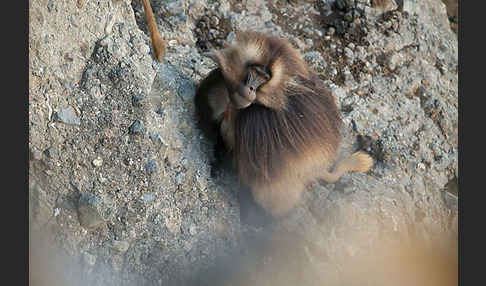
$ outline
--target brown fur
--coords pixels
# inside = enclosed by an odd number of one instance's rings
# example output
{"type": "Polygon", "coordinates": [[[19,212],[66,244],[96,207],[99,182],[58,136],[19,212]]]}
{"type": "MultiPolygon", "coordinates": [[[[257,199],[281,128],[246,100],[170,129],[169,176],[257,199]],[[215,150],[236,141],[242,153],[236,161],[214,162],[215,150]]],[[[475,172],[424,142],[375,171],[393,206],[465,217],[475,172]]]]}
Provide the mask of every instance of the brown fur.
{"type": "Polygon", "coordinates": [[[154,50],[155,58],[160,62],[162,62],[166,52],[166,47],[165,42],[162,37],[158,29],[152,9],[149,0],[141,0],[144,8],[146,21],[148,26],[149,31],[153,49],[154,50]]]}
{"type": "Polygon", "coordinates": [[[209,98],[226,97],[224,92],[210,92],[225,84],[229,90],[243,81],[249,65],[260,65],[270,71],[270,79],[258,88],[255,101],[244,109],[231,109],[231,100],[225,101],[225,107],[230,107],[231,115],[227,121],[223,119],[220,126],[223,137],[228,148],[233,150],[233,157],[240,180],[250,186],[254,199],[275,217],[287,212],[298,202],[307,182],[320,177],[330,182],[334,182],[346,172],[355,171],[364,172],[370,169],[374,161],[368,155],[358,152],[338,163],[334,172],[329,171],[335,161],[342,137],[339,130],[342,124],[337,106],[330,90],[324,86],[319,78],[305,63],[296,49],[286,39],[255,32],[239,32],[236,43],[220,51],[213,52],[219,68],[214,71],[202,82],[195,102],[205,100],[215,102],[209,98]],[[204,96],[199,95],[200,91],[207,92],[204,96]],[[226,83],[217,82],[222,77],[226,83]]]}

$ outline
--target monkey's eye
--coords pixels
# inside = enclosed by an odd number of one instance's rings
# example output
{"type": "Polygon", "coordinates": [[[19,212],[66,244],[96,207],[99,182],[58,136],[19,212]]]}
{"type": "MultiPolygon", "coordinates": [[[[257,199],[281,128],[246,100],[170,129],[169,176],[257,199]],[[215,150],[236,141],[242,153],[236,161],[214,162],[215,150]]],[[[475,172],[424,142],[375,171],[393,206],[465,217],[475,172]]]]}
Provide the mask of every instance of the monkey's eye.
{"type": "Polygon", "coordinates": [[[264,67],[263,66],[255,65],[251,65],[247,67],[247,73],[244,81],[243,84],[248,87],[250,91],[255,92],[257,91],[259,87],[266,83],[270,79],[270,75],[266,72],[264,67]]]}
{"type": "Polygon", "coordinates": [[[259,76],[265,79],[265,80],[269,80],[271,77],[270,72],[268,72],[266,68],[262,66],[256,65],[252,67],[258,75],[259,76]]]}

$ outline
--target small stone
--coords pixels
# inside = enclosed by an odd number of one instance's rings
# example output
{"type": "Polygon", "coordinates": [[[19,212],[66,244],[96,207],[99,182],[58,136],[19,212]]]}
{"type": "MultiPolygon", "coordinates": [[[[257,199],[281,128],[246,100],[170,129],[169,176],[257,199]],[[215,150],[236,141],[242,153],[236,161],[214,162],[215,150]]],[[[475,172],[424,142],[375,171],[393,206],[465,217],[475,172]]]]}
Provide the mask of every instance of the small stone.
{"type": "Polygon", "coordinates": [[[50,147],[44,151],[44,154],[48,157],[52,159],[56,157],[57,157],[57,149],[56,151],[55,147],[50,147]]]}
{"type": "Polygon", "coordinates": [[[149,137],[152,141],[155,144],[159,145],[168,146],[168,145],[158,133],[154,132],[149,132],[149,137]]]}
{"type": "Polygon", "coordinates": [[[351,12],[349,12],[344,15],[344,20],[348,22],[352,22],[353,21],[353,17],[351,12]]]}
{"type": "Polygon", "coordinates": [[[342,196],[341,192],[337,191],[332,191],[332,193],[331,191],[327,197],[328,200],[331,201],[335,201],[341,198],[342,196]]]}
{"type": "Polygon", "coordinates": [[[38,161],[42,159],[42,152],[36,148],[32,148],[31,151],[31,158],[35,160],[39,160],[38,161]]]}
{"type": "MultiPolygon", "coordinates": [[[[64,196],[59,196],[56,200],[56,208],[71,210],[76,210],[76,207],[75,202],[64,196]]],[[[71,185],[73,185],[72,182],[71,185]]],[[[76,187],[75,187],[76,189],[78,188],[76,187]]]]}
{"type": "Polygon", "coordinates": [[[315,188],[315,192],[317,193],[319,197],[327,198],[331,192],[331,188],[328,186],[331,184],[329,184],[324,187],[320,185],[319,185],[315,188]]]}
{"type": "Polygon", "coordinates": [[[346,7],[346,2],[343,0],[336,0],[335,3],[336,7],[340,10],[344,10],[346,7]]]}
{"type": "Polygon", "coordinates": [[[305,40],[305,43],[308,48],[309,47],[313,45],[313,43],[312,39],[308,38],[305,40]]]}
{"type": "Polygon", "coordinates": [[[215,27],[219,25],[219,18],[216,16],[212,16],[210,20],[211,25],[215,27]]]}
{"type": "Polygon", "coordinates": [[[352,50],[350,48],[346,47],[344,49],[344,53],[346,57],[350,59],[354,58],[354,54],[352,50]]]}
{"type": "Polygon", "coordinates": [[[336,30],[334,27],[329,27],[329,28],[326,33],[328,36],[331,36],[335,34],[336,30]]]}
{"type": "Polygon", "coordinates": [[[92,229],[100,226],[104,221],[97,209],[96,205],[100,203],[101,199],[95,195],[88,193],[82,193],[79,199],[77,213],[78,211],[78,219],[81,226],[88,229],[92,229]]]}
{"type": "Polygon", "coordinates": [[[175,184],[180,185],[183,183],[184,179],[184,175],[181,171],[180,173],[176,174],[175,179],[175,184]]]}
{"type": "Polygon", "coordinates": [[[125,241],[118,241],[114,240],[112,243],[112,248],[120,252],[120,253],[124,253],[128,250],[129,246],[129,243],[125,241]]]}
{"type": "Polygon", "coordinates": [[[54,8],[54,4],[55,6],[54,2],[56,1],[52,0],[49,0],[47,6],[49,12],[51,12],[54,8]]]}
{"type": "Polygon", "coordinates": [[[458,207],[458,197],[446,191],[444,191],[443,194],[446,205],[451,209],[457,209],[458,207]]]}
{"type": "Polygon", "coordinates": [[[144,125],[143,122],[139,120],[135,120],[131,126],[129,128],[129,133],[132,134],[141,134],[145,133],[146,130],[144,125]]]}
{"type": "Polygon", "coordinates": [[[174,47],[177,46],[178,43],[177,40],[170,40],[169,39],[168,44],[170,47],[174,47]]]}
{"type": "Polygon", "coordinates": [[[135,107],[141,107],[142,105],[142,100],[144,99],[142,95],[133,95],[132,98],[132,105],[135,107]]]}
{"type": "Polygon", "coordinates": [[[80,223],[81,226],[88,229],[92,229],[97,227],[101,225],[104,221],[103,219],[94,206],[88,205],[78,206],[78,219],[80,223]]]}
{"type": "Polygon", "coordinates": [[[152,174],[157,172],[158,170],[157,162],[151,158],[150,157],[145,165],[145,169],[148,174],[152,174]]]}
{"type": "Polygon", "coordinates": [[[101,166],[103,162],[102,158],[98,157],[92,161],[93,166],[98,167],[100,167],[101,166]]]}
{"type": "Polygon", "coordinates": [[[84,5],[86,1],[84,0],[77,0],[77,8],[81,9],[84,5]]]}
{"type": "Polygon", "coordinates": [[[229,33],[226,39],[226,41],[230,44],[234,43],[232,42],[236,39],[236,35],[233,31],[229,33]]]}
{"type": "Polygon", "coordinates": [[[401,54],[397,53],[394,53],[388,60],[388,61],[387,65],[390,70],[395,70],[397,66],[400,66],[403,61],[403,58],[401,54]]]}
{"type": "Polygon", "coordinates": [[[152,192],[147,192],[149,193],[145,193],[140,196],[140,198],[145,202],[143,203],[147,204],[151,202],[155,199],[155,194],[152,192]]]}
{"type": "Polygon", "coordinates": [[[190,251],[192,249],[192,245],[190,241],[187,241],[185,242],[183,247],[185,251],[190,251]]]}
{"type": "Polygon", "coordinates": [[[76,115],[73,108],[69,105],[68,107],[61,109],[57,112],[54,115],[53,120],[62,122],[66,124],[75,125],[80,125],[80,120],[76,115]]]}
{"type": "Polygon", "coordinates": [[[160,115],[165,115],[165,109],[161,107],[159,107],[158,109],[157,107],[156,113],[160,115]]]}
{"type": "Polygon", "coordinates": [[[96,262],[96,256],[93,255],[86,252],[85,254],[84,252],[83,258],[85,263],[91,266],[94,266],[96,262]]]}

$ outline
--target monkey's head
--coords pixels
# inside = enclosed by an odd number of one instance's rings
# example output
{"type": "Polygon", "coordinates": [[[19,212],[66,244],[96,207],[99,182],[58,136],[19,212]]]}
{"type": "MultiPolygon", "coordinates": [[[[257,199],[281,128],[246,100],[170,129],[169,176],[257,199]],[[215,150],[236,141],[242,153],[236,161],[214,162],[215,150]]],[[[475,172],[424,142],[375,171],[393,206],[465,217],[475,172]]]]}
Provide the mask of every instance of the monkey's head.
{"type": "Polygon", "coordinates": [[[232,106],[237,109],[243,109],[248,107],[253,104],[259,104],[271,109],[278,110],[285,109],[287,102],[287,93],[285,93],[286,87],[291,84],[295,77],[300,76],[307,79],[310,75],[307,67],[300,55],[286,39],[255,32],[237,32],[235,43],[228,46],[221,50],[213,50],[207,55],[216,61],[223,75],[232,106]]]}

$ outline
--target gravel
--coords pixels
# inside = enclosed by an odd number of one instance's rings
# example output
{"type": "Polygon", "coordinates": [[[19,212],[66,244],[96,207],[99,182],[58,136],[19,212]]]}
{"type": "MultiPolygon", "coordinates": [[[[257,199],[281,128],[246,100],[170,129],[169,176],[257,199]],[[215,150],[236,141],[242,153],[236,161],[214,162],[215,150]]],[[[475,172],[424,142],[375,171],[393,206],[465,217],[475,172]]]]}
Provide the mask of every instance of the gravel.
{"type": "Polygon", "coordinates": [[[130,134],[144,134],[146,131],[146,129],[143,122],[140,120],[135,120],[131,126],[130,126],[129,130],[130,134]]]}
{"type": "Polygon", "coordinates": [[[64,123],[66,124],[75,125],[79,125],[81,124],[80,120],[74,111],[75,110],[71,107],[69,106],[65,108],[62,108],[54,114],[53,120],[59,121],[64,123]]]}
{"type": "MultiPolygon", "coordinates": [[[[58,249],[83,265],[74,269],[74,264],[52,262],[57,273],[77,273],[78,285],[186,285],[229,256],[223,274],[239,267],[236,258],[248,258],[248,277],[253,278],[279,260],[264,255],[260,261],[242,254],[253,250],[261,242],[254,237],[266,237],[267,229],[245,225],[240,219],[239,184],[232,171],[212,172],[213,147],[196,126],[193,98],[198,82],[214,68],[214,63],[201,55],[209,43],[217,47],[233,38],[236,30],[254,29],[289,38],[333,92],[339,107],[343,110],[344,154],[357,148],[356,136],[360,135],[369,137],[367,148],[375,160],[375,167],[366,174],[347,174],[334,184],[313,182],[299,206],[287,217],[272,223],[268,231],[283,239],[289,231],[303,236],[296,245],[302,245],[287,260],[290,274],[306,261],[313,261],[301,276],[310,279],[320,272],[331,285],[347,267],[347,258],[365,253],[373,243],[393,240],[393,233],[417,233],[429,238],[450,236],[457,241],[457,202],[462,193],[444,191],[458,175],[458,77],[457,36],[451,30],[445,7],[439,0],[403,0],[403,11],[397,10],[396,0],[385,8],[371,7],[371,1],[319,1],[315,7],[305,0],[294,6],[284,1],[266,2],[250,0],[244,5],[234,1],[151,1],[160,31],[170,45],[163,63],[155,62],[140,1],[81,1],[64,3],[33,1],[30,8],[29,59],[29,228],[46,231],[46,236],[58,249]],[[50,123],[50,115],[54,110],[53,119],[64,124],[50,123]],[[105,30],[109,22],[111,27],[108,35],[105,30]]],[[[275,280],[280,272],[272,271],[275,280]]]]}

